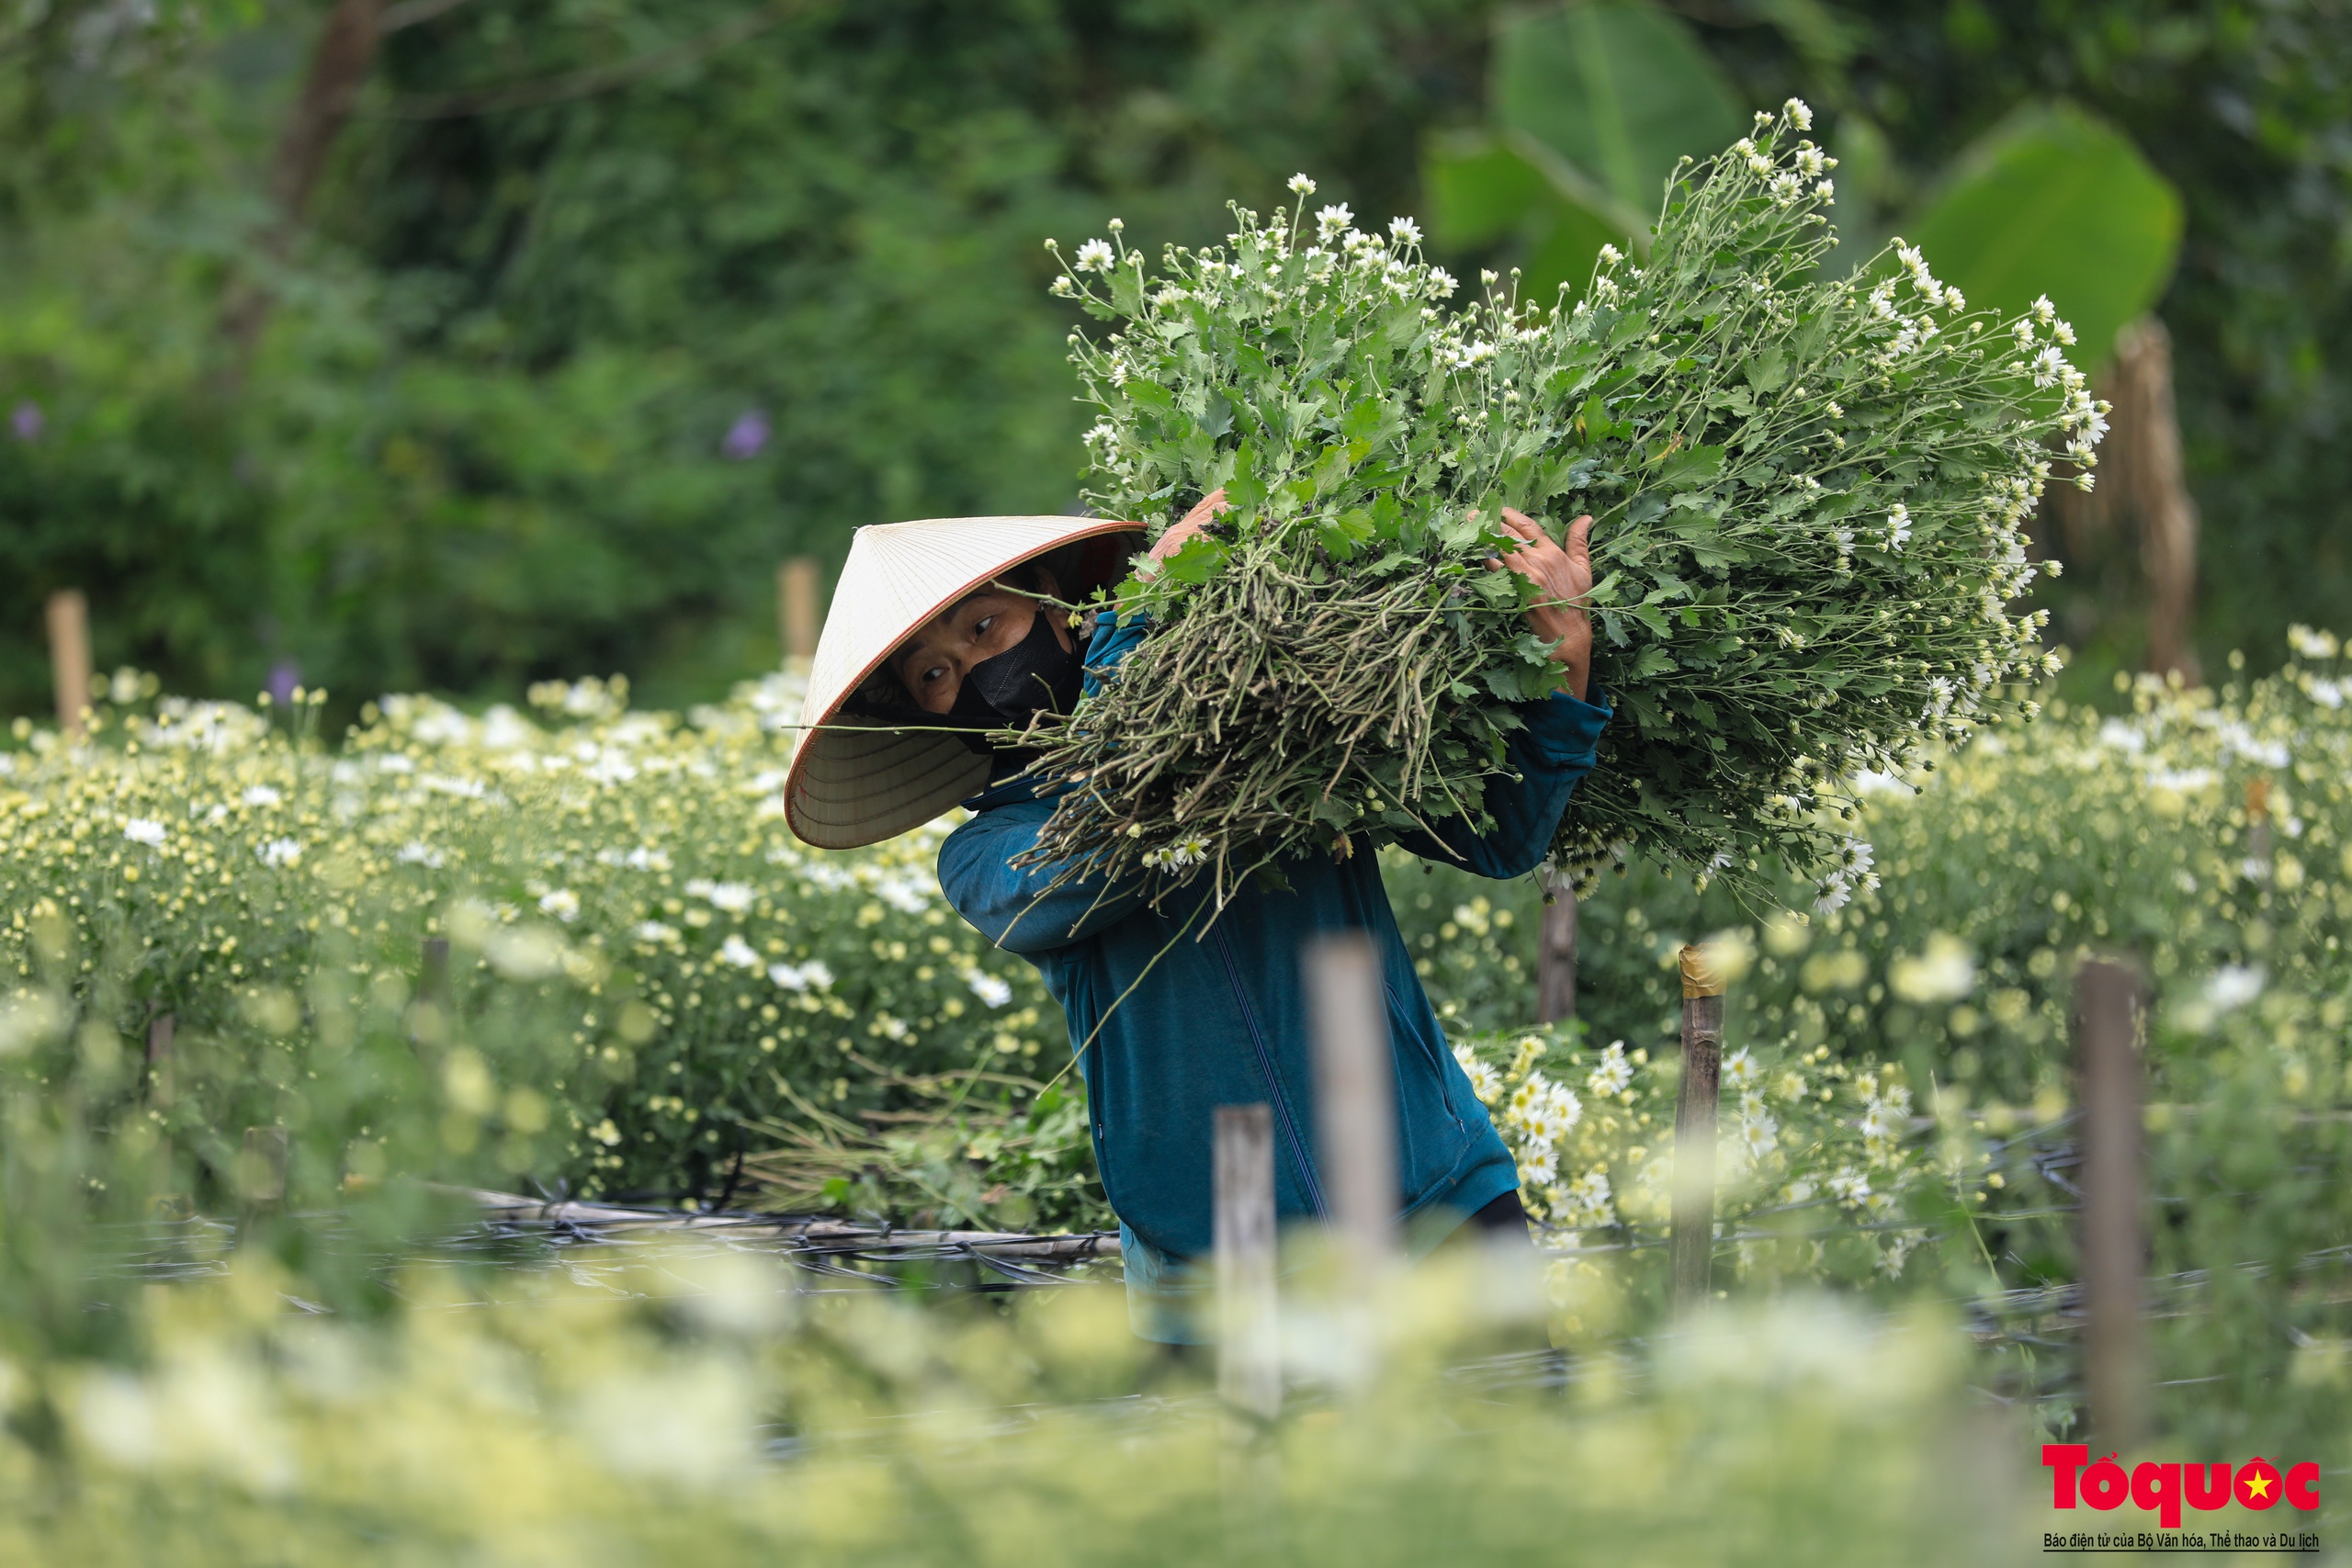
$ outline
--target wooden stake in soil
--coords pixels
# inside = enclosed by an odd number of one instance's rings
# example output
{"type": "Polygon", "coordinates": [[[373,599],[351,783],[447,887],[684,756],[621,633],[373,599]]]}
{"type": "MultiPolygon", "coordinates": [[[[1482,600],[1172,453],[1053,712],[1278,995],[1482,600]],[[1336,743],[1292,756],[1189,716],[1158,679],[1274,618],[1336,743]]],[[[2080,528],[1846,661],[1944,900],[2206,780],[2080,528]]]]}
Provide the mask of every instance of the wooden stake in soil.
{"type": "Polygon", "coordinates": [[[1545,873],[1544,885],[1548,901],[1544,907],[1537,964],[1538,1003],[1536,1018],[1540,1023],[1568,1020],[1575,1016],[1577,973],[1577,903],[1571,878],[1554,873],[1545,873]]]}
{"type": "Polygon", "coordinates": [[[51,594],[47,602],[46,615],[57,720],[60,733],[78,741],[84,734],[83,715],[91,699],[92,664],[88,634],[86,599],[78,590],[62,590],[51,594]]]}
{"type": "Polygon", "coordinates": [[[167,1105],[172,1098],[171,1061],[176,1020],[172,1012],[158,1013],[150,1021],[144,1055],[148,1075],[150,1101],[156,1105],[167,1105]]]}
{"type": "Polygon", "coordinates": [[[1682,1016],[1682,1071],[1676,1116],[1670,1255],[1671,1294],[1676,1314],[1687,1314],[1707,1300],[1711,1291],[1717,1110],[1725,987],[1703,948],[1688,944],[1679,951],[1684,999],[1682,1016]]]}
{"type": "Polygon", "coordinates": [[[783,561],[778,570],[779,635],[787,668],[806,671],[815,655],[821,621],[819,562],[812,557],[794,557],[783,561]]]}
{"type": "Polygon", "coordinates": [[[2100,1443],[2129,1453],[2145,1434],[2147,1392],[2142,1333],[2143,1254],[2141,1154],[2141,1065],[2136,1037],[2137,975],[2119,963],[2095,961],[2082,965],[2075,981],[2083,1156],[2081,1241],[2084,1300],[2087,1321],[2084,1360],[2092,1428],[2100,1443]]]}
{"type": "Polygon", "coordinates": [[[418,994],[419,998],[446,1010],[448,1001],[450,945],[447,938],[426,938],[423,942],[418,994]]]}
{"type": "Polygon", "coordinates": [[[1234,1438],[1245,1440],[1279,1416],[1282,1402],[1275,1264],[1275,1199],[1271,1112],[1267,1103],[1218,1107],[1215,1112],[1215,1245],[1218,1308],[1218,1388],[1227,1411],[1239,1417],[1228,1428],[1234,1438]]]}
{"type": "Polygon", "coordinates": [[[1305,960],[1317,1066],[1318,1162],[1330,1222],[1350,1266],[1367,1279],[1384,1269],[1396,1249],[1396,1220],[1398,1204],[1392,1055],[1378,955],[1368,933],[1351,931],[1317,936],[1306,946],[1305,960]]]}
{"type": "Polygon", "coordinates": [[[283,1127],[254,1127],[244,1129],[238,1171],[240,1195],[248,1213],[282,1203],[286,1194],[288,1149],[288,1130],[283,1127]]]}
{"type": "Polygon", "coordinates": [[[2273,852],[2269,807],[2270,782],[2267,776],[2258,775],[2246,782],[2245,808],[2247,824],[2244,868],[2248,875],[2259,879],[2267,879],[2272,872],[2273,852]]]}

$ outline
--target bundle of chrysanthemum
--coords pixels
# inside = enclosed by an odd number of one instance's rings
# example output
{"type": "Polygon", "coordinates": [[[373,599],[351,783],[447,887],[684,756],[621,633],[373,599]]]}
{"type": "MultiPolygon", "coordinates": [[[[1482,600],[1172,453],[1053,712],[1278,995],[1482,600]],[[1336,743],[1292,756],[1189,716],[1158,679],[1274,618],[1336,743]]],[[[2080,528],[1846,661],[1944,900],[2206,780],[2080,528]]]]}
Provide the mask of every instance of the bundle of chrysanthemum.
{"type": "Polygon", "coordinates": [[[1986,720],[2031,708],[2021,682],[2045,670],[2034,618],[2006,610],[2030,575],[2018,527],[2042,490],[2052,435],[2087,469],[2105,414],[2062,354],[2073,333],[2043,303],[2014,323],[1973,312],[1901,242],[1847,278],[1824,276],[1832,160],[1801,137],[1810,116],[1795,100],[1724,153],[1677,175],[1642,266],[1608,249],[1576,308],[1548,310],[1498,290],[1453,311],[1453,278],[1419,260],[1416,226],[1396,219],[1385,240],[1357,231],[1345,207],[1295,211],[1263,220],[1243,209],[1225,248],[1167,252],[1157,278],[1125,243],[1089,243],[1057,288],[1120,327],[1102,344],[1074,335],[1074,361],[1102,417],[1091,433],[1096,503],[1109,513],[1166,521],[1219,485],[1233,509],[1152,574],[1123,585],[1122,614],[1148,615],[1151,633],[1069,722],[1041,734],[1040,772],[1073,784],[1035,854],[1074,876],[1156,869],[1176,882],[1210,871],[1222,893],[1258,863],[1460,815],[1475,819],[1521,703],[1549,690],[1557,671],[1521,619],[1532,587],[1487,565],[1516,542],[1495,524],[1505,504],[1539,513],[1555,534],[1578,513],[1593,514],[1595,674],[1619,710],[1555,840],[1557,859],[1582,873],[1636,850],[1757,885],[1776,859],[1837,902],[1868,865],[1838,828],[1845,779],[1909,766],[1986,720]]]}

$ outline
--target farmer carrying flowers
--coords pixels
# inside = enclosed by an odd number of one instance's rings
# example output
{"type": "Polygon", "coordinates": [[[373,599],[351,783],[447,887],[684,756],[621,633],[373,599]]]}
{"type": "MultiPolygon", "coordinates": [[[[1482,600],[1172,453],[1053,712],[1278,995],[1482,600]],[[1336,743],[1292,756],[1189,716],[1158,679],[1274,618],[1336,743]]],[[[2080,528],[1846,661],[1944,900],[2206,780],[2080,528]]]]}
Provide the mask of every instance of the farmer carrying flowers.
{"type": "MultiPolygon", "coordinates": [[[[1066,1013],[1087,1087],[1096,1163],[1121,1228],[1133,1324],[1144,1337],[1182,1343],[1195,1337],[1190,1315],[1174,1309],[1204,1279],[1190,1264],[1212,1250],[1212,1113],[1217,1105],[1268,1102],[1276,1130],[1276,1207],[1285,1221],[1324,1217],[1301,950],[1317,932],[1366,931],[1381,956],[1395,1064],[1399,1209],[1410,1244],[1426,1247],[1464,1224],[1525,1236],[1516,1166],[1446,1043],[1397,928],[1373,854],[1335,850],[1283,862],[1279,876],[1254,878],[1219,911],[1198,884],[1153,898],[1148,874],[1123,886],[1057,881],[1052,866],[1018,867],[1059,798],[1023,773],[1028,758],[987,738],[1023,728],[1037,712],[1067,713],[1115,672],[1148,628],[1106,611],[1082,616],[1069,608],[1125,574],[1138,526],[1065,516],[921,521],[859,529],[819,645],[786,801],[791,827],[819,848],[854,848],[915,827],[961,801],[974,814],[942,844],[939,880],[955,908],[993,942],[1033,962],[1066,1013]]],[[[1527,704],[1485,803],[1494,827],[1480,834],[1462,817],[1396,840],[1408,852],[1502,879],[1537,866],[1611,714],[1589,682],[1590,629],[1579,603],[1592,581],[1582,520],[1559,546],[1522,513],[1504,513],[1521,547],[1493,565],[1528,577],[1542,595],[1524,618],[1560,668],[1555,692],[1527,704]]],[[[1212,493],[1149,552],[1164,560],[1224,507],[1212,493]]]]}

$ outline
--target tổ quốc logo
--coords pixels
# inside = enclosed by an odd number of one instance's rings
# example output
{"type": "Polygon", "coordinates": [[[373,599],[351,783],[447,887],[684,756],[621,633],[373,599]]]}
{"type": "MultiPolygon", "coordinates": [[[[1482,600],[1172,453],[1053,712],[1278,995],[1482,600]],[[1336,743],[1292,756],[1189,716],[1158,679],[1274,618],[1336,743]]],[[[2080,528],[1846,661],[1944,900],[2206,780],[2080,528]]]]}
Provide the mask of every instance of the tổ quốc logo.
{"type": "MultiPolygon", "coordinates": [[[[2268,1511],[2282,1501],[2291,1509],[2308,1513],[2320,1508],[2320,1466],[2308,1461],[2282,1466],[2257,1455],[2242,1464],[2143,1461],[2127,1472],[2113,1453],[2093,1461],[2086,1444],[2043,1444],[2041,1460],[2051,1474],[2052,1509],[2070,1510],[2086,1506],[2094,1510],[2113,1511],[2128,1501],[2143,1511],[2154,1513],[2163,1530],[2183,1529],[2185,1510],[2219,1511],[2233,1502],[2250,1512],[2268,1511]]],[[[2316,1547],[2306,1532],[2291,1530],[2273,1546],[2316,1547]]]]}

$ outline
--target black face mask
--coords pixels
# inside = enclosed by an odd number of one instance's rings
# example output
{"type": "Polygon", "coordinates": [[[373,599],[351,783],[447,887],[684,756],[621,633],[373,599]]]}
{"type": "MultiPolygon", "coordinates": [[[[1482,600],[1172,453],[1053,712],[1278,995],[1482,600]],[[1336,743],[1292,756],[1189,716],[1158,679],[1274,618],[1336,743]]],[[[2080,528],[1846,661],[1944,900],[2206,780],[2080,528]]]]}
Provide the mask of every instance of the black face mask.
{"type": "MultiPolygon", "coordinates": [[[[1051,618],[1065,613],[1049,604],[1038,604],[1027,635],[1021,642],[973,666],[966,674],[944,722],[977,729],[1020,729],[1040,710],[1066,714],[1073,710],[1081,692],[1083,660],[1078,651],[1062,648],[1051,618]]],[[[963,738],[978,750],[990,750],[984,736],[967,733],[963,738]]]]}

